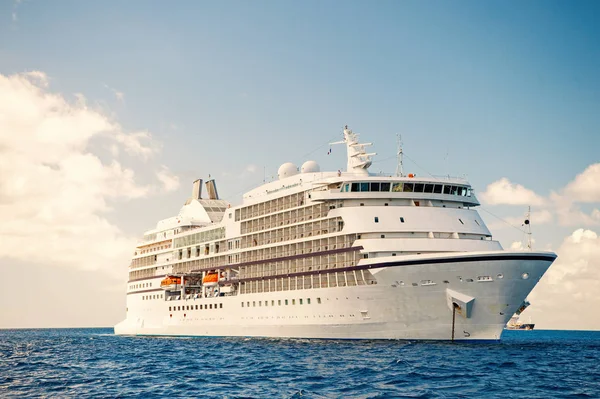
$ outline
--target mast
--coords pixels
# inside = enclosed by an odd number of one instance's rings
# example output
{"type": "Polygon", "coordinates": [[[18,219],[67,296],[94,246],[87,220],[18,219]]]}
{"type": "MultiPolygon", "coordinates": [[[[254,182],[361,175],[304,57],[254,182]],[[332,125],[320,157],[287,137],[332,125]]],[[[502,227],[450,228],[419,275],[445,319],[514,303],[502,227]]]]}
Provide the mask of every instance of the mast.
{"type": "Polygon", "coordinates": [[[343,131],[345,140],[332,143],[330,143],[331,145],[338,144],[346,144],[347,150],[347,172],[355,174],[368,175],[368,169],[372,163],[371,157],[377,153],[367,153],[364,148],[373,144],[371,143],[359,143],[358,138],[358,134],[352,132],[346,124],[343,131]]]}
{"type": "Polygon", "coordinates": [[[530,220],[531,214],[531,208],[529,205],[524,224],[526,228],[527,240],[527,246],[528,250],[532,251],[532,236],[530,220]]]}
{"type": "Polygon", "coordinates": [[[402,139],[400,134],[398,134],[397,137],[397,149],[398,147],[397,153],[397,157],[398,165],[397,163],[396,176],[398,177],[402,177],[404,176],[403,171],[403,156],[402,139]]]}

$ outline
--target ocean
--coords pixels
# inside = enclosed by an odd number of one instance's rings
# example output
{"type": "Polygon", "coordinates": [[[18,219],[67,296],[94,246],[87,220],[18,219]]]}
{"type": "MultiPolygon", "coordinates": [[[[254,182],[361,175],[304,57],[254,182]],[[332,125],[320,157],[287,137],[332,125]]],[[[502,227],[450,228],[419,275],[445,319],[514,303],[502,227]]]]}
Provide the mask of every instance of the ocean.
{"type": "Polygon", "coordinates": [[[506,331],[499,343],[466,343],[399,341],[356,341],[236,338],[163,338],[114,336],[112,329],[33,329],[29,330],[0,330],[0,398],[30,397],[83,398],[89,397],[154,398],[178,397],[185,398],[207,397],[212,398],[594,398],[600,397],[600,332],[564,331],[506,331]]]}

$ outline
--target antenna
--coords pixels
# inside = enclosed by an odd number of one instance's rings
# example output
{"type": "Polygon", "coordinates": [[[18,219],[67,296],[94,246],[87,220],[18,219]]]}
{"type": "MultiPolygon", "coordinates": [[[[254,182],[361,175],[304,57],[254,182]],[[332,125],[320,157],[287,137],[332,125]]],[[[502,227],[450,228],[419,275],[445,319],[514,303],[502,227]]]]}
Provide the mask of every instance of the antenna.
{"type": "Polygon", "coordinates": [[[403,156],[402,139],[401,134],[397,134],[397,163],[398,161],[396,172],[396,176],[398,177],[402,177],[404,176],[403,171],[403,156]]]}

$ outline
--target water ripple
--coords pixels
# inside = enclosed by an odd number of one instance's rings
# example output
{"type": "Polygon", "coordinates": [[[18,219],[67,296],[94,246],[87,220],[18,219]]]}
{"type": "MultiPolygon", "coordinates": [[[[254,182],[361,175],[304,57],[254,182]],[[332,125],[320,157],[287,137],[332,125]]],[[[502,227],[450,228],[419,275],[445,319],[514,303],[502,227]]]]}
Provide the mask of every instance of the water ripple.
{"type": "Polygon", "coordinates": [[[110,329],[67,329],[62,330],[0,330],[0,396],[10,398],[23,397],[76,398],[99,397],[141,398],[186,397],[248,398],[391,398],[511,398],[526,397],[549,398],[597,398],[600,391],[600,332],[509,332],[499,344],[477,344],[400,341],[348,341],[285,339],[116,337],[110,329]]]}

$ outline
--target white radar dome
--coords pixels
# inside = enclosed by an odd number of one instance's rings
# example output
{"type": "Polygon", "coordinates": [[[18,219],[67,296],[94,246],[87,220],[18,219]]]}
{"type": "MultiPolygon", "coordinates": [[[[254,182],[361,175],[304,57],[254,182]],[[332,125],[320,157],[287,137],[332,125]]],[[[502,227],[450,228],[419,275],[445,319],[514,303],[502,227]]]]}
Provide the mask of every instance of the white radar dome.
{"type": "Polygon", "coordinates": [[[304,173],[313,173],[320,172],[320,168],[316,161],[309,160],[304,163],[301,167],[301,172],[304,173]]]}
{"type": "Polygon", "coordinates": [[[298,172],[297,168],[293,163],[289,162],[288,162],[281,165],[278,170],[278,178],[281,179],[296,175],[298,172]]]}

